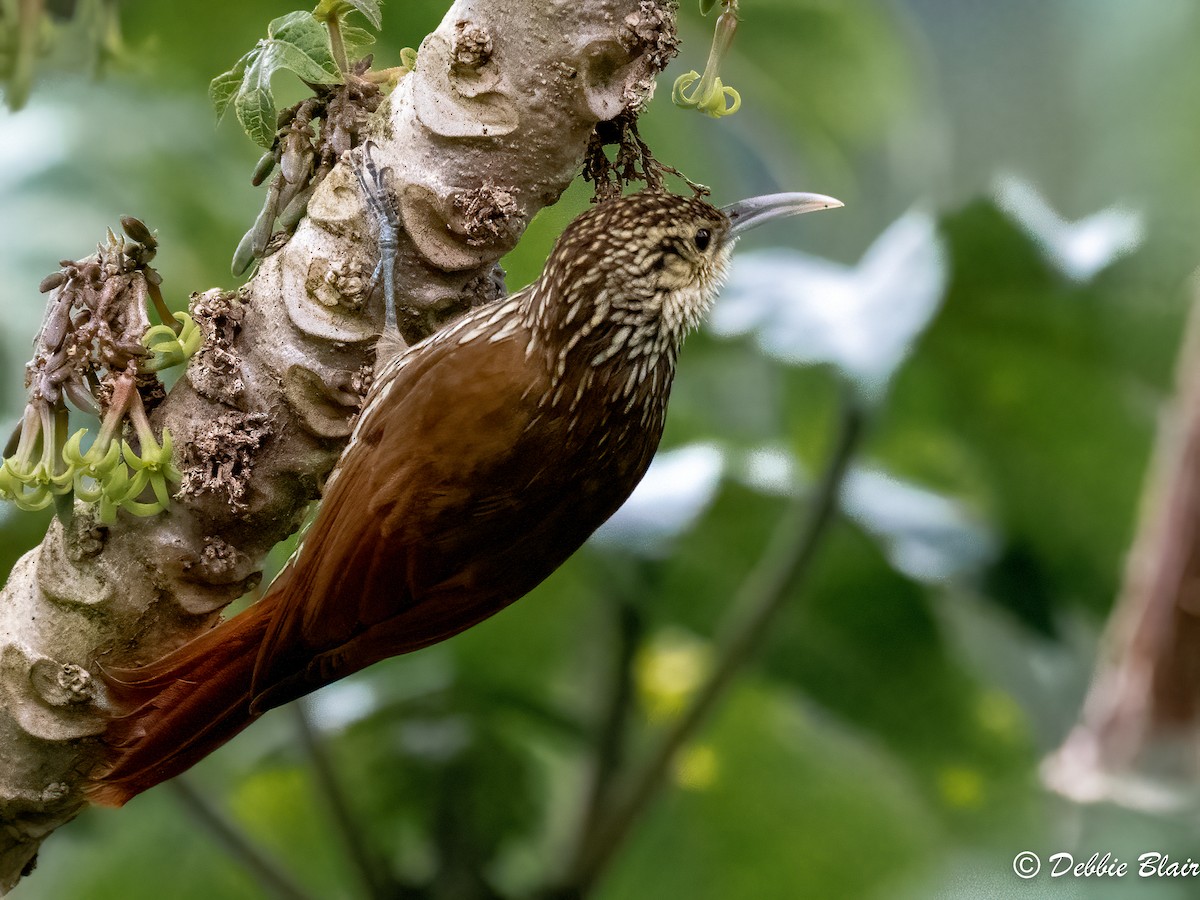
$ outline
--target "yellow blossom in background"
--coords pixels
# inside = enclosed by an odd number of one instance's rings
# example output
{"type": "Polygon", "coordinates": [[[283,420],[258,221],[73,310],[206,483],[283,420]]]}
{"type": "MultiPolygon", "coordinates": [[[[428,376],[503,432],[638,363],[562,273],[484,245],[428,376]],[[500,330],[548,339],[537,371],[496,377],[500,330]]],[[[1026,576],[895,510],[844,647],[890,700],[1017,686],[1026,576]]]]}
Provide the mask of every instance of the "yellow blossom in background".
{"type": "Polygon", "coordinates": [[[708,744],[700,744],[688,748],[681,752],[676,762],[674,776],[677,784],[686,789],[699,791],[711,788],[719,778],[720,772],[719,758],[714,748],[708,744]]]}
{"type": "Polygon", "coordinates": [[[949,765],[942,768],[938,775],[937,783],[939,793],[944,804],[952,809],[971,810],[980,808],[984,804],[985,788],[983,776],[977,769],[960,765],[949,765]]]}
{"type": "Polygon", "coordinates": [[[709,652],[707,644],[680,631],[671,631],[655,636],[641,651],[636,662],[635,673],[638,694],[647,717],[652,721],[660,721],[677,715],[699,686],[709,668],[709,652]]]}

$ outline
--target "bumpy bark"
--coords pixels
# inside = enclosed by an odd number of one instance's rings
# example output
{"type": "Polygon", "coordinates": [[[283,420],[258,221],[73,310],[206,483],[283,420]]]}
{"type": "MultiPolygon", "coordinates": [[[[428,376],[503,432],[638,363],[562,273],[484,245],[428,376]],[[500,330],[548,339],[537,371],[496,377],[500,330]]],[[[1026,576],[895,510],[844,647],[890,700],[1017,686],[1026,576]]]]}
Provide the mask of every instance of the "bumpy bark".
{"type": "MultiPolygon", "coordinates": [[[[168,513],[144,521],[125,516],[106,527],[79,504],[69,527],[54,522],[42,543],[17,562],[0,599],[0,894],[14,886],[48,834],[80,811],[79,780],[97,758],[107,702],[95,676],[99,664],[128,665],[155,658],[210,626],[224,606],[257,584],[266,551],[295,529],[345,443],[383,311],[362,297],[375,263],[374,230],[347,159],[322,182],[293,238],[236,294],[212,290],[192,296],[192,313],[205,330],[205,344],[153,418],[154,427],[171,429],[184,482],[168,513]]],[[[665,0],[459,0],[420,48],[417,65],[380,109],[372,126],[376,163],[389,169],[403,228],[396,275],[407,337],[429,330],[497,294],[493,263],[514,246],[533,214],[556,199],[576,174],[593,126],[645,102],[674,48],[674,7],[665,0]]]]}

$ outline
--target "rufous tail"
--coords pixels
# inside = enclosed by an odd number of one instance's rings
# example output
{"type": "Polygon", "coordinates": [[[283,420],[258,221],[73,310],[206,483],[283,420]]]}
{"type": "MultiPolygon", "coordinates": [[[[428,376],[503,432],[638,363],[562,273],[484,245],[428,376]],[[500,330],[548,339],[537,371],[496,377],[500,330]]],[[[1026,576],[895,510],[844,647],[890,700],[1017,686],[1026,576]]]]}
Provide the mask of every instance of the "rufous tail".
{"type": "Polygon", "coordinates": [[[119,807],[138,794],[181,773],[252,723],[264,710],[252,709],[252,686],[255,664],[274,606],[268,597],[146,667],[103,672],[111,698],[123,713],[112,719],[103,739],[109,754],[89,776],[83,791],[92,803],[119,807]]]}

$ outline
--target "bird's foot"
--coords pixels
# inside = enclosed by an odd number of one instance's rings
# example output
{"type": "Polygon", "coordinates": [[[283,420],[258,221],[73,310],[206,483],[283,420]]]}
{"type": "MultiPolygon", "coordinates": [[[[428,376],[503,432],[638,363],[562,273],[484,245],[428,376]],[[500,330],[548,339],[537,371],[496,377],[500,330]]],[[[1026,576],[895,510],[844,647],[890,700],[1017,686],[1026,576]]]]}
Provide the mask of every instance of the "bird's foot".
{"type": "Polygon", "coordinates": [[[397,332],[396,302],[394,274],[399,233],[401,225],[392,196],[385,179],[384,172],[377,167],[373,158],[374,144],[368,140],[361,147],[361,162],[354,167],[368,210],[376,222],[379,232],[379,259],[372,276],[368,296],[374,293],[382,277],[384,292],[386,333],[397,332]]]}

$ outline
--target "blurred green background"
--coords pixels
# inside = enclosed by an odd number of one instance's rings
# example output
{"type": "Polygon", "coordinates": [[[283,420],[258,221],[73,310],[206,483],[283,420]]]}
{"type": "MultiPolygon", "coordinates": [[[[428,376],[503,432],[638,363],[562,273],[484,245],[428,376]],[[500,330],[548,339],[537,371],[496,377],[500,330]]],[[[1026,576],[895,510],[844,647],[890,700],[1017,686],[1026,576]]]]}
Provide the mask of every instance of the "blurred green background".
{"type": "MultiPolygon", "coordinates": [[[[1078,808],[1041,790],[1036,767],[1072,724],[1090,673],[1098,633],[1118,588],[1157,418],[1166,400],[1200,246],[1200,7],[1191,0],[844,0],[742,0],[743,22],[724,79],[742,92],[743,110],[719,122],[671,106],[674,76],[703,65],[712,26],[688,0],[681,11],[682,48],[641,128],[658,157],[711,187],[718,203],[769,190],[808,189],[839,196],[848,207],[752,235],[729,301],[754,306],[746,283],[766,259],[784,259],[801,302],[820,304],[822,285],[862,306],[829,327],[867,357],[922,318],[888,319],[912,287],[940,309],[885,392],[857,466],[854,497],[765,649],[681,760],[666,791],[596,891],[600,898],[1193,897],[1187,880],[1016,879],[1010,866],[1015,852],[1197,855],[1200,831],[1192,815],[1156,816],[1104,806],[1078,808]],[[902,232],[888,227],[909,210],[908,222],[936,223],[902,232]],[[755,255],[779,244],[810,254],[755,255]]],[[[711,635],[783,511],[781,471],[814,472],[830,447],[843,355],[809,347],[775,348],[725,329],[693,336],[683,355],[664,447],[707,446],[661,505],[691,501],[668,544],[640,553],[620,537],[586,548],[526,600],[447,644],[385,663],[316,697],[310,708],[373,850],[414,883],[444,868],[481,873],[504,896],[528,896],[568,854],[624,609],[638,621],[632,751],[636,756],[688,698],[711,653],[711,635]]],[[[166,295],[181,307],[191,290],[233,285],[227,261],[262,200],[248,179],[258,152],[230,120],[215,129],[204,91],[292,3],[122,3],[128,62],[101,81],[44,73],[21,113],[0,112],[1,418],[14,421],[22,401],[21,368],[42,309],[36,285],[63,257],[81,257],[126,212],[158,229],[166,295]]],[[[50,840],[20,896],[60,900],[258,898],[264,891],[165,788],[116,811],[90,811],[50,840]]],[[[196,768],[191,781],[282,862],[314,897],[363,897],[296,739],[296,717],[282,709],[196,768]]],[[[588,201],[580,186],[537,218],[506,264],[511,288],[535,278],[556,234],[588,201]]],[[[391,65],[440,21],[444,0],[389,4],[376,61],[391,65]]],[[[47,518],[0,510],[0,568],[38,541],[47,518]]],[[[445,875],[442,897],[483,896],[445,875]]]]}

